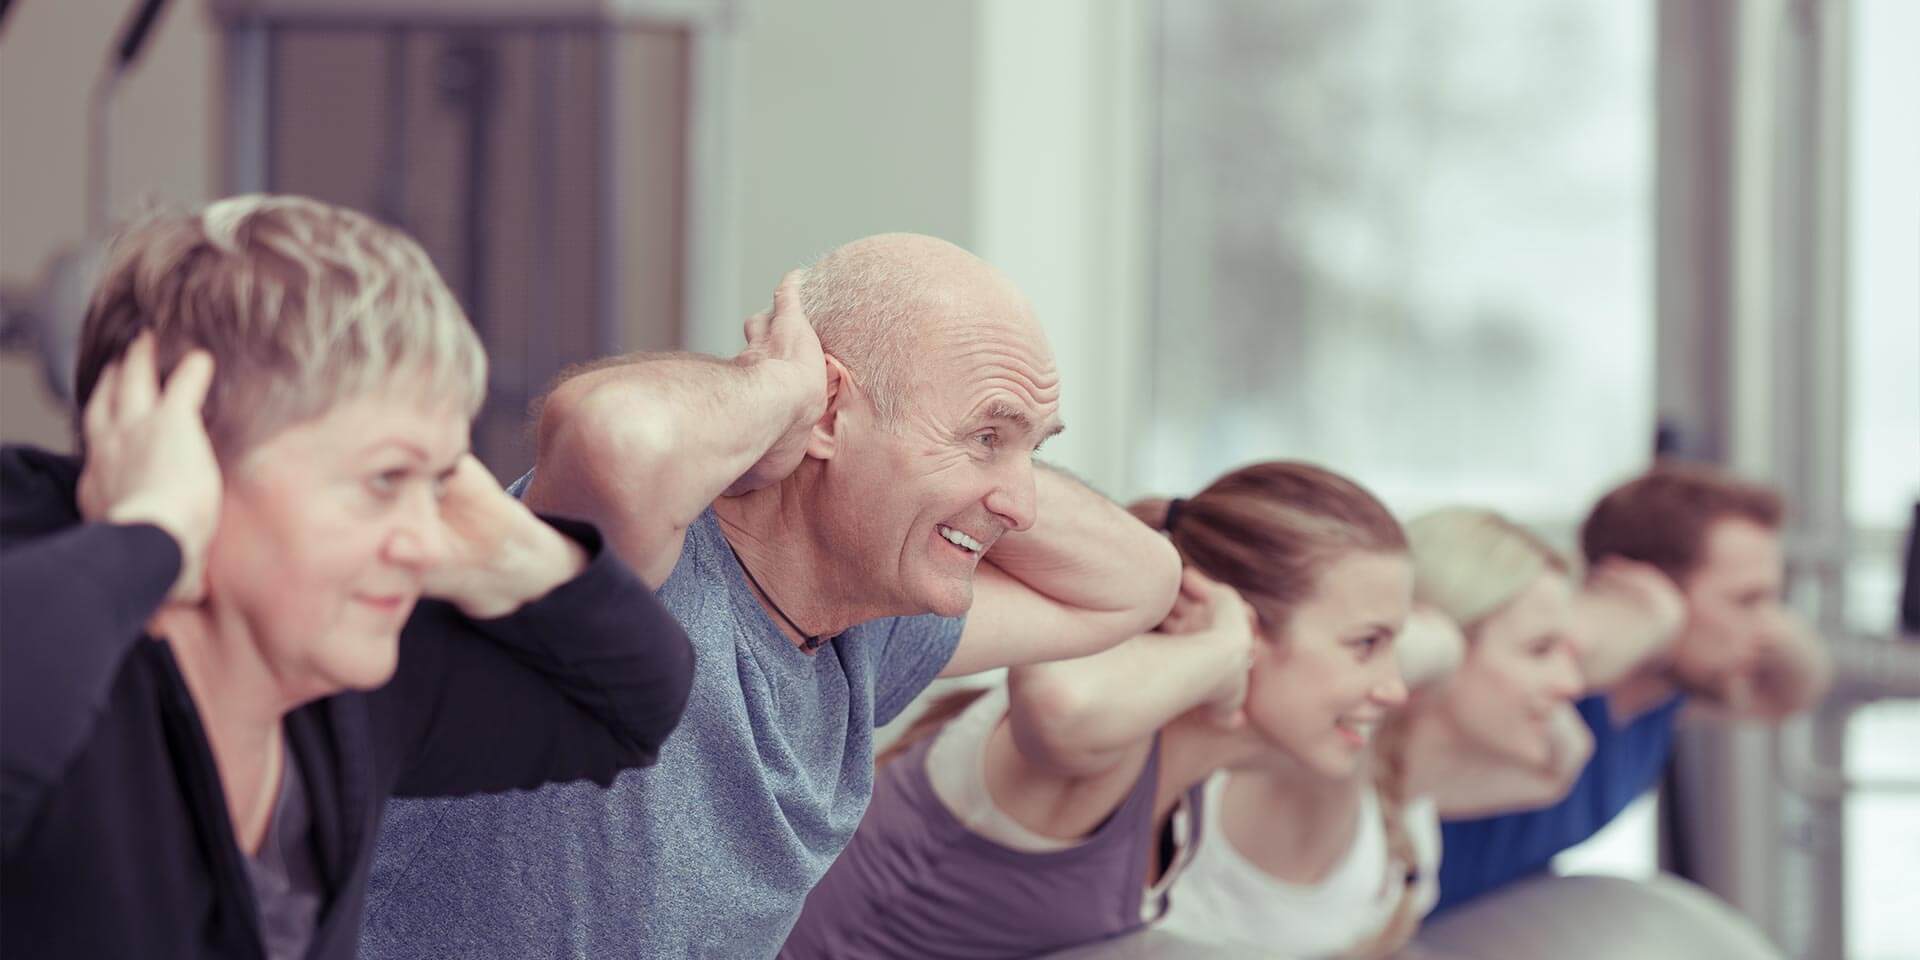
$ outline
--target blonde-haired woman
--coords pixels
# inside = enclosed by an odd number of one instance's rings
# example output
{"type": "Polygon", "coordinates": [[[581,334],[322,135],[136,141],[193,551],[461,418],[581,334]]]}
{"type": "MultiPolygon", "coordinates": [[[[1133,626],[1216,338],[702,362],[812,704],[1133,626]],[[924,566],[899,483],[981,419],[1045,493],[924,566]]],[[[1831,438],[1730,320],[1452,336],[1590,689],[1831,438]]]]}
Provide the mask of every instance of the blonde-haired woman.
{"type": "MultiPolygon", "coordinates": [[[[1278,818],[1215,796],[1221,770],[1247,771],[1248,781],[1350,781],[1362,767],[1370,732],[1405,695],[1392,647],[1412,604],[1413,576],[1401,527],[1377,500],[1350,480],[1305,463],[1272,462],[1234,470],[1189,500],[1137,505],[1136,514],[1167,532],[1188,568],[1180,600],[1161,631],[1134,638],[1098,656],[1014,669],[1005,688],[937,706],[879,770],[873,802],[853,842],[810,897],[783,957],[1024,957],[1115,937],[1156,922],[1185,896],[1180,877],[1220,833],[1236,845],[1308,838],[1315,857],[1385,826],[1356,820],[1357,794],[1340,798],[1346,817],[1330,838],[1271,830],[1278,818]]],[[[1398,903],[1417,864],[1390,866],[1384,854],[1361,865],[1364,906],[1398,903]]]]}
{"type": "Polygon", "coordinates": [[[613,775],[652,761],[685,704],[693,658],[683,632],[589,526],[539,520],[503,492],[467,451],[469,423],[485,389],[485,359],[469,324],[416,243],[366,217],[299,198],[251,196],[143,223],[120,240],[85,321],[80,359],[81,458],[10,447],[0,457],[0,584],[6,593],[0,672],[4,775],[1,954],[24,957],[345,958],[355,956],[374,835],[388,794],[451,795],[613,775]]]}
{"type": "Polygon", "coordinates": [[[1463,632],[1465,644],[1460,664],[1443,679],[1415,695],[1395,723],[1395,738],[1405,736],[1403,756],[1382,758],[1401,767],[1411,781],[1430,786],[1447,817],[1549,804],[1570,785],[1592,744],[1571,704],[1584,688],[1573,620],[1576,588],[1567,561],[1532,532],[1489,510],[1454,508],[1426,514],[1408,525],[1419,601],[1449,617],[1463,632]]]}

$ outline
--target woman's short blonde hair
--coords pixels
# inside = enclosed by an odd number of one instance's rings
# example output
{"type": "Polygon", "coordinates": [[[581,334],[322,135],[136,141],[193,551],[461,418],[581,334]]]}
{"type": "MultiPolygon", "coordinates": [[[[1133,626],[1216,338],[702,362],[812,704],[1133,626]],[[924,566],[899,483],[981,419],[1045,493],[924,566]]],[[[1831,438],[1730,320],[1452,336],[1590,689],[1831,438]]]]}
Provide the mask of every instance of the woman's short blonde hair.
{"type": "Polygon", "coordinates": [[[420,246],[404,233],[353,211],[294,196],[245,195],[215,202],[197,213],[155,215],[131,226],[116,240],[89,307],[78,353],[75,397],[82,410],[104,370],[144,331],[153,331],[163,377],[190,349],[204,349],[214,356],[217,371],[203,416],[217,452],[229,460],[280,431],[378,387],[403,385],[430,402],[457,402],[470,418],[478,410],[487,389],[485,352],[464,313],[420,246]]]}
{"type": "Polygon", "coordinates": [[[1406,525],[1415,572],[1416,601],[1438,608],[1471,635],[1474,627],[1526,589],[1543,573],[1567,574],[1570,568],[1563,557],[1530,531],[1493,512],[1479,509],[1449,508],[1427,513],[1406,525]]]}

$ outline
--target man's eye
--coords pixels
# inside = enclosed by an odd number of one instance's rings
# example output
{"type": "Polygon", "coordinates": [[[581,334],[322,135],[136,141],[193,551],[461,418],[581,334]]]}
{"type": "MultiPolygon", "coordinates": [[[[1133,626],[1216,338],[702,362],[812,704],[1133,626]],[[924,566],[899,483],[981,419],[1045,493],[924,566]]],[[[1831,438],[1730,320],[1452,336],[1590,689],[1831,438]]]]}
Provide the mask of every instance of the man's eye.
{"type": "Polygon", "coordinates": [[[976,435],[974,439],[978,443],[988,449],[996,449],[1000,442],[999,436],[994,431],[987,431],[976,435]]]}

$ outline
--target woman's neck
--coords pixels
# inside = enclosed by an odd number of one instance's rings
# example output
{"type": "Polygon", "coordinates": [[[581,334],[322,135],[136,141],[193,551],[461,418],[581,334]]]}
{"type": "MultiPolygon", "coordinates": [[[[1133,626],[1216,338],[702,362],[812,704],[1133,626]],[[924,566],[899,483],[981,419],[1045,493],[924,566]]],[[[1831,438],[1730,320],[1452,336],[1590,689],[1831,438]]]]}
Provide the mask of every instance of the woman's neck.
{"type": "Polygon", "coordinates": [[[1223,729],[1196,708],[1174,719],[1162,728],[1156,810],[1156,819],[1163,815],[1187,792],[1213,775],[1216,771],[1244,766],[1258,761],[1262,756],[1275,752],[1272,746],[1245,725],[1233,730],[1223,729]]]}
{"type": "Polygon", "coordinates": [[[1198,712],[1188,712],[1162,729],[1158,823],[1180,796],[1218,771],[1230,770],[1221,806],[1221,823],[1208,825],[1221,831],[1236,852],[1258,868],[1284,882],[1315,882],[1337,863],[1353,841],[1364,771],[1344,780],[1319,775],[1246,726],[1225,730],[1198,712]]]}
{"type": "Polygon", "coordinates": [[[1287,883],[1312,884],[1321,882],[1347,856],[1356,835],[1365,772],[1343,779],[1326,778],[1289,759],[1285,764],[1272,762],[1234,769],[1226,779],[1218,823],[1213,824],[1241,857],[1269,876],[1287,883]]]}
{"type": "Polygon", "coordinates": [[[236,842],[249,856],[257,852],[264,838],[278,794],[285,764],[281,719],[298,701],[284,693],[284,687],[238,616],[209,605],[170,605],[156,613],[149,625],[149,633],[168,642],[200,717],[216,765],[236,842]]]}
{"type": "Polygon", "coordinates": [[[1435,794],[1448,772],[1482,755],[1436,701],[1417,697],[1404,708],[1405,714],[1398,722],[1406,724],[1404,737],[1393,748],[1399,751],[1403,783],[1400,793],[1408,798],[1435,794]]]}

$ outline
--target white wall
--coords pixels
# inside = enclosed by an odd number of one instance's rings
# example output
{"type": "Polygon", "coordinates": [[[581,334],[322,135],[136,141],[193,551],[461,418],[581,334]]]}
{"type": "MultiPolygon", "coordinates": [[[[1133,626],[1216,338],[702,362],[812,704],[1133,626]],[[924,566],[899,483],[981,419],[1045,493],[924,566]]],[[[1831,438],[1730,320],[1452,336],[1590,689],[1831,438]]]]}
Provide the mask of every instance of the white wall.
{"type": "Polygon", "coordinates": [[[929,233],[972,248],[974,241],[973,101],[975,16],[970,4],[925,0],[810,0],[806,4],[763,0],[746,5],[732,45],[732,210],[736,276],[729,286],[737,302],[714,304],[719,316],[699,317],[688,333],[689,348],[728,355],[738,349],[744,315],[764,307],[783,273],[850,239],[891,230],[929,233]]]}
{"type": "Polygon", "coordinates": [[[977,252],[1007,272],[1032,299],[1058,354],[1063,380],[1062,416],[1070,429],[1049,446],[1049,457],[1122,500],[1135,495],[1128,472],[1132,407],[1145,371],[1136,352],[1148,284],[1141,247],[1150,145],[1141,116],[1145,58],[1140,46],[1144,4],[1128,0],[1067,0],[1038,4],[1014,0],[981,0],[976,113],[979,133],[975,153],[980,179],[976,196],[977,252]]]}
{"type": "Polygon", "coordinates": [[[1049,457],[1120,497],[1127,494],[1125,421],[1137,364],[1133,332],[1147,285],[1138,250],[1147,158],[1140,120],[1139,0],[912,2],[820,0],[805,4],[762,2],[750,7],[734,38],[736,223],[738,303],[718,316],[698,318],[688,340],[693,349],[726,354],[738,348],[740,317],[764,304],[782,272],[848,239],[893,229],[930,233],[966,246],[1007,272],[1032,300],[1060,358],[1067,433],[1049,446],[1049,457]]]}

